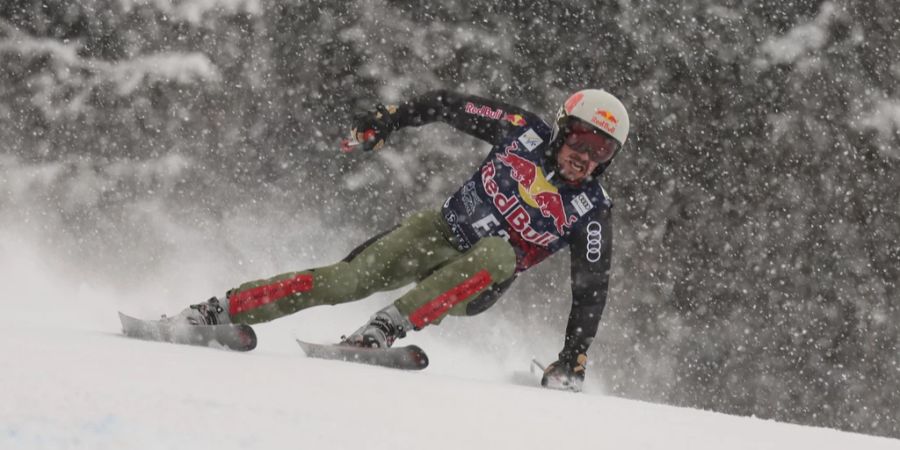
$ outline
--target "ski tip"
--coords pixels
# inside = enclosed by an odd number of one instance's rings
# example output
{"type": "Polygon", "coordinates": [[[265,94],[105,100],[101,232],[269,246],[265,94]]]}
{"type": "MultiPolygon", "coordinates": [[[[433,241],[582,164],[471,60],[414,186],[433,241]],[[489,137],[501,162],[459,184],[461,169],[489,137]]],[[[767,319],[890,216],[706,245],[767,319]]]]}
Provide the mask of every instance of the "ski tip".
{"type": "Polygon", "coordinates": [[[310,342],[304,341],[298,338],[294,339],[301,348],[305,355],[310,357],[314,356],[315,349],[323,344],[317,344],[310,342]]]}
{"type": "Polygon", "coordinates": [[[126,314],[120,311],[118,311],[118,315],[121,322],[126,323],[124,322],[135,321],[141,321],[142,319],[137,318],[137,317],[126,314]]]}
{"type": "Polygon", "coordinates": [[[258,339],[254,329],[250,326],[245,324],[237,324],[238,332],[239,345],[232,350],[241,351],[250,351],[255,349],[258,343],[258,339]]]}
{"type": "Polygon", "coordinates": [[[125,327],[125,323],[128,319],[128,316],[123,313],[120,311],[118,311],[118,316],[120,321],[121,329],[121,330],[124,335],[126,331],[125,327]]]}
{"type": "Polygon", "coordinates": [[[120,322],[123,327],[123,331],[125,331],[124,329],[128,323],[134,322],[140,320],[132,316],[126,314],[120,311],[118,311],[118,315],[120,322]]]}
{"type": "Polygon", "coordinates": [[[427,355],[424,350],[417,346],[411,344],[411,349],[415,350],[416,355],[415,357],[416,370],[423,370],[427,368],[429,364],[429,359],[427,355]]]}

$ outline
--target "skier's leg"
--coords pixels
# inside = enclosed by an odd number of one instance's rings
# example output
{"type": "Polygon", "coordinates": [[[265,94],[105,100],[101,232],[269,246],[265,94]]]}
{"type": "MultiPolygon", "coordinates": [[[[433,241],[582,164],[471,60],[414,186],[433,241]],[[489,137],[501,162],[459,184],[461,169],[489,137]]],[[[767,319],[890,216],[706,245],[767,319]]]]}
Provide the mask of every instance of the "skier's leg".
{"type": "Polygon", "coordinates": [[[450,231],[437,211],[425,211],[414,214],[399,227],[357,249],[346,259],[335,264],[305,271],[282,274],[272,278],[245,283],[227,294],[228,311],[232,321],[252,324],[271,320],[317,305],[332,305],[360,299],[379,291],[396,289],[412,282],[435,267],[460,254],[449,241],[450,231]]]}
{"type": "MultiPolygon", "coordinates": [[[[429,324],[437,323],[447,314],[471,315],[478,312],[467,308],[468,304],[493,289],[501,291],[514,276],[516,264],[516,255],[510,244],[500,237],[489,237],[481,240],[469,251],[456,257],[427,275],[411,290],[387,307],[378,312],[364,325],[344,340],[347,344],[369,347],[390,347],[396,339],[404,337],[411,329],[420,329],[429,324]]],[[[488,305],[479,305],[474,309],[487,308],[488,305]]]]}
{"type": "Polygon", "coordinates": [[[466,315],[466,305],[490,287],[506,282],[514,276],[516,265],[516,255],[511,245],[505,240],[499,237],[489,237],[479,240],[472,249],[454,259],[417,284],[414,288],[396,300],[393,305],[405,316],[416,329],[420,329],[429,324],[437,324],[446,314],[466,315]]]}

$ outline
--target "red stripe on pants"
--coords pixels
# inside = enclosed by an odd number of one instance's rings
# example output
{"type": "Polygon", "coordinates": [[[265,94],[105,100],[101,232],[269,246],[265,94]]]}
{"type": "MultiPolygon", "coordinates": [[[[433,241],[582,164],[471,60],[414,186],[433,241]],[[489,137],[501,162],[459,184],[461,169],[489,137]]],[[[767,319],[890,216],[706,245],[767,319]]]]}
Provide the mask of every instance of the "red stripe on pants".
{"type": "Polygon", "coordinates": [[[290,279],[281,281],[271,284],[257,287],[243,291],[233,295],[229,299],[229,315],[235,315],[274,302],[283,298],[297,293],[306,292],[313,288],[313,276],[310,274],[302,274],[290,279]]]}
{"type": "Polygon", "coordinates": [[[486,270],[482,270],[453,288],[445,292],[413,312],[409,317],[410,322],[418,329],[422,328],[429,323],[439,318],[456,305],[465,300],[472,295],[491,285],[492,281],[490,273],[486,270]]]}

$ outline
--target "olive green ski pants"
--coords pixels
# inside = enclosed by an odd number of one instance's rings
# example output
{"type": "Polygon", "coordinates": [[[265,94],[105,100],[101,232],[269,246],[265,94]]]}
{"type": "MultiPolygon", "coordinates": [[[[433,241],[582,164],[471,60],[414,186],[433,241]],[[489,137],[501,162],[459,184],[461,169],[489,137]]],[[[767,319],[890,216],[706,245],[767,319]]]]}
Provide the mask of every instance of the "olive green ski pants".
{"type": "Polygon", "coordinates": [[[480,239],[470,250],[461,253],[453,244],[454,237],[439,211],[427,210],[412,215],[396,228],[371,240],[355,250],[345,259],[335,264],[298,272],[289,272],[267,279],[247,282],[227,294],[231,321],[251,324],[269,321],[317,305],[335,305],[365,298],[377,292],[396,289],[414,283],[415,287],[397,299],[393,304],[419,329],[430,323],[438,323],[446,314],[464,315],[466,304],[487,289],[511,278],[515,273],[516,255],[510,244],[499,236],[480,239]]]}

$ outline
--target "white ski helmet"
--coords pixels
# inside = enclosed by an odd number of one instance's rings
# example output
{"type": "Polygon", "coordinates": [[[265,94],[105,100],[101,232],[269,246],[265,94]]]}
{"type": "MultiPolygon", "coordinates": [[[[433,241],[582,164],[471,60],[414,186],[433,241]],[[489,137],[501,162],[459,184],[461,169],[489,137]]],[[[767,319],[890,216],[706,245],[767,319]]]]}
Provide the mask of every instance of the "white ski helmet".
{"type": "Polygon", "coordinates": [[[553,139],[557,137],[561,127],[565,127],[567,122],[572,118],[576,118],[609,136],[619,143],[619,149],[623,147],[627,139],[630,124],[627,110],[620,100],[603,89],[585,89],[575,93],[568,98],[559,110],[554,128],[553,139]]]}

